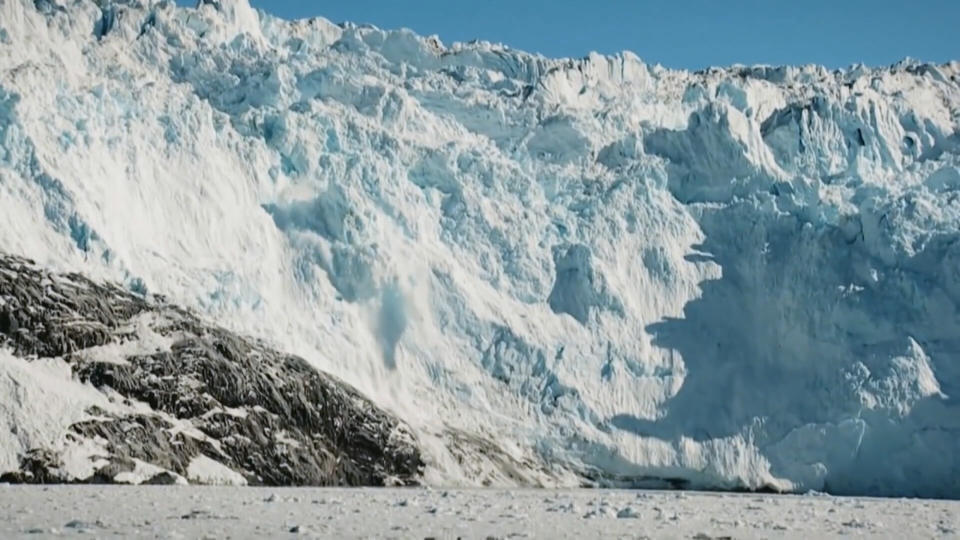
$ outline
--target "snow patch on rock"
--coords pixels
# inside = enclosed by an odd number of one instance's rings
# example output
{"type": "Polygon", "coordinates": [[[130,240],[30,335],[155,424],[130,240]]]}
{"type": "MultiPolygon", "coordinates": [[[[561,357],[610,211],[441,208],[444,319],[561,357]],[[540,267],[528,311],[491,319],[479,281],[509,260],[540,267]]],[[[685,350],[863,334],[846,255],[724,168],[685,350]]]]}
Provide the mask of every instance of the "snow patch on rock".
{"type": "Polygon", "coordinates": [[[247,484],[246,479],[240,474],[234,471],[222,464],[204,455],[199,455],[192,459],[187,469],[187,477],[190,482],[197,482],[206,485],[219,485],[242,486],[247,484]]]}

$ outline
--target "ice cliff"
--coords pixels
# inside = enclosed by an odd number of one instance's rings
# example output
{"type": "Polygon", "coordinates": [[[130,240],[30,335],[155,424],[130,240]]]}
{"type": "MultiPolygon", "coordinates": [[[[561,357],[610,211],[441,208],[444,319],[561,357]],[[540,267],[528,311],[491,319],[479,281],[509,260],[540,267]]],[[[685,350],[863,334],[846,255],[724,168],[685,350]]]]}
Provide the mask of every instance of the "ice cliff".
{"type": "Polygon", "coordinates": [[[905,61],[888,68],[730,67],[691,73],[648,64],[631,54],[553,60],[485,42],[443,44],[438,38],[315,19],[288,22],[251,9],[243,0],[202,1],[195,10],[160,1],[0,0],[0,250],[34,259],[49,267],[121,282],[135,294],[160,293],[238,332],[265,339],[348,382],[415,430],[433,484],[600,484],[796,490],[960,497],[960,63],[933,65],[905,61]]]}

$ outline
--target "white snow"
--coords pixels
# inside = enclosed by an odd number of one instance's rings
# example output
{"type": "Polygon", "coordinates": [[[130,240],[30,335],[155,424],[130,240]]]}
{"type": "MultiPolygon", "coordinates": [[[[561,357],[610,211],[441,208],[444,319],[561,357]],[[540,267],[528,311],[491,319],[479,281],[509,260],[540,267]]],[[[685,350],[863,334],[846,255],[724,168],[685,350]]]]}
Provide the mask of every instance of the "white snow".
{"type": "Polygon", "coordinates": [[[67,428],[72,424],[88,418],[87,409],[95,405],[108,409],[110,405],[106,398],[89,385],[84,385],[72,378],[70,367],[60,359],[27,361],[14,356],[4,349],[0,349],[0,437],[0,471],[18,470],[21,455],[34,448],[46,448],[63,451],[65,472],[78,477],[86,477],[92,474],[99,448],[93,443],[78,437],[73,439],[66,437],[67,428]]]}
{"type": "Polygon", "coordinates": [[[199,455],[191,460],[187,470],[187,476],[189,481],[209,485],[220,485],[243,486],[247,484],[246,479],[240,474],[232,470],[220,463],[204,455],[199,455]]]}
{"type": "MultiPolygon", "coordinates": [[[[176,479],[175,483],[182,485],[186,485],[188,481],[176,474],[151,464],[142,461],[138,459],[133,459],[134,465],[134,470],[116,474],[113,479],[116,482],[122,484],[130,484],[137,485],[149,480],[159,474],[164,472],[174,475],[176,479]]],[[[215,479],[219,477],[214,476],[215,479]]]]}
{"type": "Polygon", "coordinates": [[[87,348],[79,351],[75,354],[84,361],[106,363],[125,363],[127,357],[139,354],[152,354],[160,352],[169,352],[170,347],[175,340],[175,335],[163,336],[153,330],[150,324],[157,324],[156,316],[151,313],[135,316],[130,327],[121,329],[117,332],[128,335],[128,339],[118,342],[87,348]]]}
{"type": "Polygon", "coordinates": [[[435,38],[315,19],[287,23],[233,0],[180,9],[171,2],[110,4],[111,18],[92,1],[6,0],[0,11],[0,248],[61,268],[119,281],[131,289],[164,294],[233,328],[271,341],[344,379],[412,425],[428,455],[427,481],[436,484],[576,483],[583,472],[626,484],[660,477],[711,488],[752,487],[900,495],[960,496],[960,362],[959,198],[958,63],[936,66],[907,61],[889,68],[739,67],[692,73],[647,64],[633,54],[558,61],[483,42],[445,45],[435,38]],[[502,449],[509,459],[459,459],[452,432],[469,433],[502,449]]]}

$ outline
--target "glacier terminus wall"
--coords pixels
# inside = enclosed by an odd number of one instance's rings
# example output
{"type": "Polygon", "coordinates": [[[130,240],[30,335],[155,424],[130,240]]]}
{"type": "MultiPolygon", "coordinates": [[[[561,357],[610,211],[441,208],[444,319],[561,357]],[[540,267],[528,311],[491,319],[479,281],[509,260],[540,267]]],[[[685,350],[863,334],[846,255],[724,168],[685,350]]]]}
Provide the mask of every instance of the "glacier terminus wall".
{"type": "Polygon", "coordinates": [[[960,497],[960,63],[930,65],[907,60],[888,68],[728,67],[688,73],[648,64],[632,54],[554,60],[486,42],[444,44],[437,38],[317,19],[286,21],[252,9],[244,0],[203,1],[194,9],[168,1],[0,0],[0,250],[121,284],[133,293],[160,293],[237,332],[263,339],[346,381],[409,424],[424,452],[426,482],[438,485],[619,485],[960,497]]]}

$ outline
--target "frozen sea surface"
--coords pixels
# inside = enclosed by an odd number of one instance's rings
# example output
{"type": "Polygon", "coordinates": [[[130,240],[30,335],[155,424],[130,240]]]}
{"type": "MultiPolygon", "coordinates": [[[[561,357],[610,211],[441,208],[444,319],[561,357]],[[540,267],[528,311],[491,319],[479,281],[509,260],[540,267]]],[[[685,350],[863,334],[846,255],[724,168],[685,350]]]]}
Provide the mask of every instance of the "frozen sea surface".
{"type": "Polygon", "coordinates": [[[854,498],[823,496],[782,496],[725,493],[583,490],[472,490],[265,488],[138,486],[5,486],[0,488],[0,538],[44,538],[83,534],[89,537],[190,538],[311,537],[336,538],[693,538],[826,538],[851,536],[889,538],[955,538],[960,536],[960,502],[943,500],[854,498]]]}

